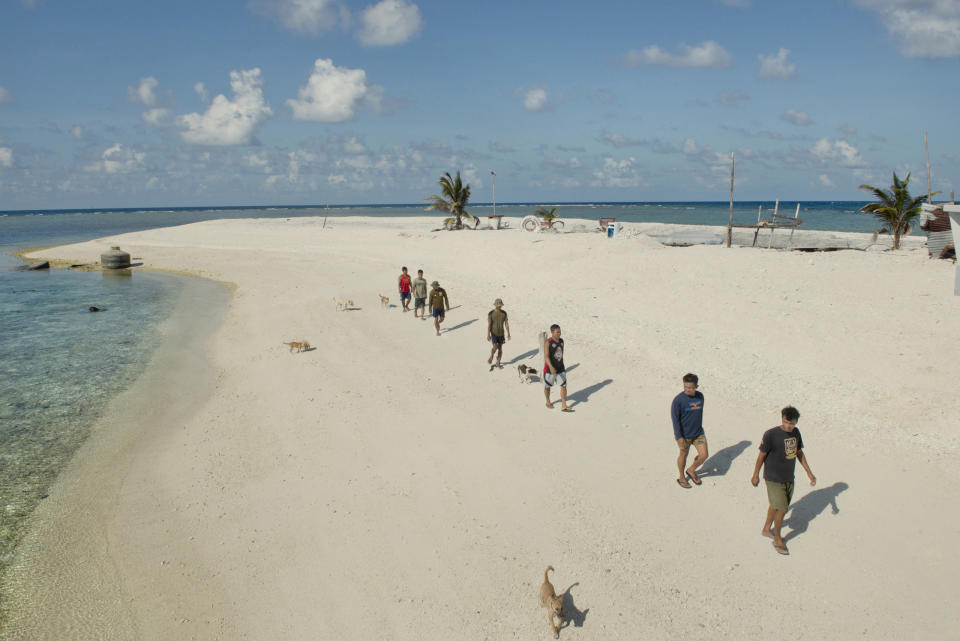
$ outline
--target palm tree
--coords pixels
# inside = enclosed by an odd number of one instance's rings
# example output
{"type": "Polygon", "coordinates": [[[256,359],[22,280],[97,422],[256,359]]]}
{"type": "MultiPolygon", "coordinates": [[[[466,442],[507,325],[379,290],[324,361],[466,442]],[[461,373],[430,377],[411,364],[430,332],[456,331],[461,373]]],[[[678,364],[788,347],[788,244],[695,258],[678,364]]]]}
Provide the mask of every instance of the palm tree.
{"type": "MultiPolygon", "coordinates": [[[[893,175],[893,184],[890,189],[882,189],[868,185],[860,185],[860,189],[871,191],[874,195],[878,202],[870,203],[861,208],[861,212],[865,214],[872,214],[886,226],[879,233],[891,233],[893,237],[893,250],[899,249],[901,236],[910,233],[914,220],[921,212],[921,203],[926,196],[912,198],[908,189],[910,173],[901,182],[894,170],[893,175]]],[[[928,196],[934,195],[940,192],[934,192],[928,196]]]]}
{"type": "Polygon", "coordinates": [[[441,187],[441,195],[433,195],[424,200],[432,201],[426,210],[440,210],[454,215],[445,222],[452,223],[455,229],[463,229],[462,217],[475,218],[464,209],[470,197],[470,185],[462,183],[459,169],[454,179],[448,171],[443,175],[438,182],[441,187]]]}
{"type": "Polygon", "coordinates": [[[540,206],[533,214],[543,218],[545,222],[549,222],[558,217],[560,215],[556,212],[559,208],[558,206],[554,206],[548,209],[546,206],[540,206]]]}

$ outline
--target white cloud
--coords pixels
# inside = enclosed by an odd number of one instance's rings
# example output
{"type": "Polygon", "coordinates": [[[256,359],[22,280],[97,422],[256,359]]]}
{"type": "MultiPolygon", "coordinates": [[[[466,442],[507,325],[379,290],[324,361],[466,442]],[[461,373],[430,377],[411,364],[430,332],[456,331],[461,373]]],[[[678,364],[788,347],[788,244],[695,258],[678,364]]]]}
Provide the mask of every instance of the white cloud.
{"type": "Polygon", "coordinates": [[[815,144],[811,151],[815,158],[823,162],[835,162],[848,167],[862,166],[866,163],[861,156],[858,149],[847,142],[843,140],[839,140],[831,141],[825,138],[821,138],[815,144]]]}
{"type": "Polygon", "coordinates": [[[78,141],[84,139],[84,129],[78,125],[74,125],[71,129],[71,135],[78,141]]]}
{"type": "Polygon", "coordinates": [[[342,5],[334,0],[250,0],[249,7],[256,13],[270,17],[278,21],[284,26],[294,31],[316,35],[333,27],[340,23],[347,26],[350,22],[350,15],[348,10],[342,5]]]}
{"type": "Polygon", "coordinates": [[[549,94],[547,90],[542,88],[532,88],[523,92],[522,101],[524,109],[533,112],[538,112],[546,110],[549,105],[549,94]]]}
{"type": "Polygon", "coordinates": [[[593,172],[592,186],[609,187],[638,187],[641,183],[635,157],[629,157],[618,162],[611,157],[605,157],[602,168],[593,172]]]}
{"type": "Polygon", "coordinates": [[[899,44],[901,52],[906,56],[931,58],[954,57],[960,56],[960,3],[956,0],[855,0],[856,4],[877,13],[891,35],[899,44]]]}
{"type": "Polygon", "coordinates": [[[177,124],[184,130],[181,134],[182,138],[189,143],[213,145],[228,145],[249,144],[259,126],[272,115],[272,111],[265,101],[261,87],[262,82],[259,67],[250,70],[232,71],[230,75],[234,101],[228,100],[222,93],[216,96],[209,107],[203,114],[191,113],[178,117],[177,124]]]}
{"type": "Polygon", "coordinates": [[[171,115],[171,110],[167,108],[158,108],[160,107],[146,110],[141,115],[142,120],[148,125],[154,127],[161,127],[167,124],[171,115]]]}
{"type": "Polygon", "coordinates": [[[792,109],[789,109],[781,115],[781,119],[798,126],[808,126],[814,122],[809,115],[805,112],[792,109]]]}
{"type": "Polygon", "coordinates": [[[777,54],[768,56],[763,54],[757,55],[760,62],[760,67],[758,71],[758,76],[762,78],[789,78],[796,74],[796,64],[788,59],[791,50],[780,48],[777,54]]]}
{"type": "Polygon", "coordinates": [[[0,103],[12,101],[12,96],[8,90],[4,87],[0,86],[0,103]]]}
{"type": "Polygon", "coordinates": [[[0,167],[5,168],[11,168],[13,164],[13,150],[8,147],[0,147],[0,167]]]}
{"type": "Polygon", "coordinates": [[[129,99],[133,102],[138,102],[146,106],[151,107],[156,104],[156,99],[155,90],[158,85],[158,80],[153,77],[145,77],[140,79],[138,87],[128,86],[127,89],[129,99]]]}
{"type": "Polygon", "coordinates": [[[599,140],[616,148],[621,148],[646,145],[647,141],[643,139],[632,138],[616,133],[604,132],[599,140]]]}
{"type": "Polygon", "coordinates": [[[696,143],[693,139],[688,138],[684,140],[682,148],[683,153],[689,155],[696,154],[698,150],[698,147],[696,143]]]}
{"type": "Polygon", "coordinates": [[[208,102],[209,97],[207,91],[203,82],[197,82],[194,86],[194,90],[197,94],[201,101],[205,103],[208,102]]]}
{"type": "Polygon", "coordinates": [[[143,169],[143,162],[145,158],[145,152],[135,150],[116,142],[112,147],[105,150],[101,155],[101,159],[88,166],[87,170],[93,172],[103,172],[109,174],[124,174],[143,169]]]}
{"type": "Polygon", "coordinates": [[[744,100],[750,99],[748,95],[743,94],[740,90],[735,90],[731,92],[722,91],[718,100],[725,105],[735,105],[744,100]]]}
{"type": "Polygon", "coordinates": [[[641,51],[631,50],[627,55],[625,61],[629,66],[650,65],[656,65],[672,67],[685,67],[716,68],[729,67],[732,63],[732,57],[724,48],[714,41],[707,41],[697,46],[680,45],[682,51],[680,55],[672,54],[662,50],[656,45],[647,46],[641,51]]]}
{"type": "Polygon", "coordinates": [[[265,153],[251,153],[246,156],[247,162],[249,166],[257,168],[266,168],[269,162],[265,153]]]}
{"type": "Polygon", "coordinates": [[[825,174],[821,174],[817,177],[820,184],[826,187],[832,187],[835,185],[830,178],[825,174]]]}
{"type": "Polygon", "coordinates": [[[318,122],[341,122],[352,119],[365,101],[377,110],[382,98],[382,88],[368,84],[365,71],[361,69],[351,69],[335,67],[331,59],[321,59],[315,60],[314,69],[306,85],[299,89],[297,99],[290,99],[285,102],[292,108],[294,120],[318,122]]]}
{"type": "Polygon", "coordinates": [[[383,0],[377,4],[367,7],[362,13],[360,18],[362,26],[357,34],[357,38],[364,46],[387,46],[405,43],[419,32],[422,24],[420,10],[416,4],[408,3],[403,0],[383,0]]]}
{"type": "Polygon", "coordinates": [[[362,142],[357,140],[355,137],[349,137],[343,144],[344,151],[349,154],[360,154],[366,152],[366,148],[362,142]]]}

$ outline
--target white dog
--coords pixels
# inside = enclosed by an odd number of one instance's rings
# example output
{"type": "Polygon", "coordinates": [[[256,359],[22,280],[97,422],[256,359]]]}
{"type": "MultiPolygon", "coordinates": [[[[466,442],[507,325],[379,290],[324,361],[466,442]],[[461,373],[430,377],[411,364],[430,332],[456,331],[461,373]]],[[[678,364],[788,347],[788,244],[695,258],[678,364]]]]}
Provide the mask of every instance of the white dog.
{"type": "Polygon", "coordinates": [[[338,297],[334,297],[333,300],[335,302],[337,311],[344,311],[349,308],[352,308],[354,305],[353,301],[351,300],[338,297]]]}

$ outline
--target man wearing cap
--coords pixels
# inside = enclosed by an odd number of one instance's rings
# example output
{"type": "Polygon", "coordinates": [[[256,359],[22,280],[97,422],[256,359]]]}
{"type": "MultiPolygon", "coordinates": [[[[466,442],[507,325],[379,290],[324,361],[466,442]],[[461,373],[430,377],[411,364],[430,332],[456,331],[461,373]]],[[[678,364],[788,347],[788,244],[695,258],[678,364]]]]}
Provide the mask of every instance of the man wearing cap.
{"type": "Polygon", "coordinates": [[[498,298],[494,301],[494,309],[488,313],[487,340],[491,342],[492,346],[488,364],[492,364],[494,356],[496,354],[496,366],[502,369],[501,359],[503,343],[510,338],[510,332],[507,313],[502,309],[503,303],[502,299],[498,298]]]}
{"type": "Polygon", "coordinates": [[[431,284],[431,290],[429,296],[429,305],[431,309],[436,331],[436,335],[440,337],[440,331],[439,327],[445,318],[445,310],[449,310],[449,300],[446,291],[440,286],[438,281],[434,280],[431,284]]]}

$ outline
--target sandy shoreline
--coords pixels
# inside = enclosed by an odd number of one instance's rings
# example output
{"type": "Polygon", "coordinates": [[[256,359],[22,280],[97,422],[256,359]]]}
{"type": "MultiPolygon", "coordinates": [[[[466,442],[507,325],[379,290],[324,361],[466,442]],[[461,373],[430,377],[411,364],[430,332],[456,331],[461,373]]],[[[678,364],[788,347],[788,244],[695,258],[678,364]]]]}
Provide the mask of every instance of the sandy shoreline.
{"type": "MultiPolygon", "coordinates": [[[[554,565],[558,590],[569,588],[575,620],[560,638],[750,638],[798,638],[769,611],[791,601],[805,634],[822,638],[948,638],[959,621],[948,599],[959,563],[948,551],[959,522],[944,506],[956,502],[958,428],[948,404],[936,401],[960,375],[960,299],[953,298],[953,264],[928,260],[923,251],[808,254],[713,246],[665,247],[629,224],[615,240],[596,234],[526,234],[519,231],[434,233],[431,219],[340,219],[321,230],[322,219],[219,221],[142,232],[38,252],[35,256],[90,262],[112,243],[142,257],[148,268],[182,271],[236,284],[234,298],[211,342],[212,389],[205,403],[147,441],[131,445],[129,469],[106,506],[59,481],[50,496],[83,513],[86,500],[100,515],[102,545],[92,562],[81,542],[63,536],[62,525],[79,517],[65,506],[59,523],[33,538],[35,549],[62,549],[59,574],[24,580],[25,607],[12,638],[250,639],[550,638],[536,592],[545,565],[554,565]],[[792,556],[780,559],[759,535],[766,499],[748,483],[759,438],[787,402],[799,406],[808,457],[821,482],[814,489],[800,483],[789,525],[792,556]],[[712,459],[702,487],[683,491],[673,483],[675,450],[666,410],[684,372],[700,374],[712,459]],[[553,321],[564,326],[574,415],[546,411],[540,386],[518,383],[515,363],[535,364],[536,334],[553,321]],[[376,294],[391,295],[401,263],[441,281],[453,303],[442,338],[398,308],[379,310],[376,294]],[[504,355],[514,369],[486,371],[485,315],[494,297],[504,298],[514,333],[504,355]],[[306,337],[318,349],[292,356],[280,342],[306,337]],[[331,296],[353,297],[357,310],[336,313],[331,296]]],[[[68,474],[82,479],[86,462],[78,460],[68,474]]]]}

